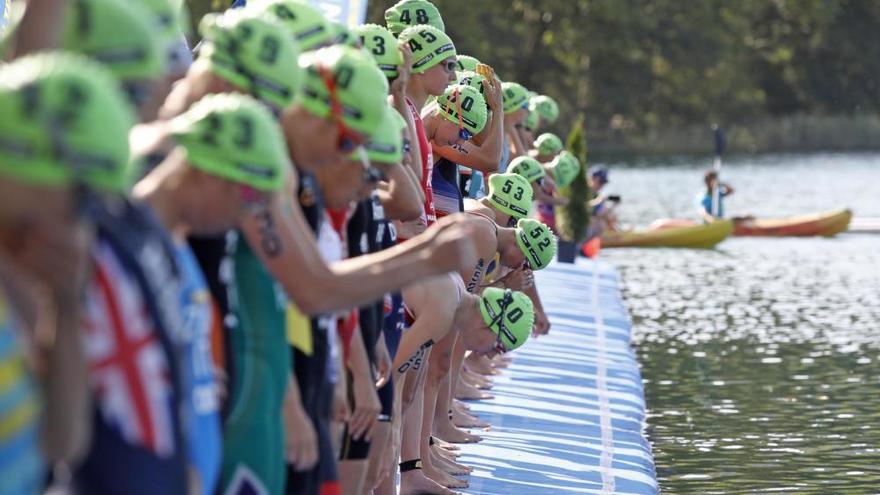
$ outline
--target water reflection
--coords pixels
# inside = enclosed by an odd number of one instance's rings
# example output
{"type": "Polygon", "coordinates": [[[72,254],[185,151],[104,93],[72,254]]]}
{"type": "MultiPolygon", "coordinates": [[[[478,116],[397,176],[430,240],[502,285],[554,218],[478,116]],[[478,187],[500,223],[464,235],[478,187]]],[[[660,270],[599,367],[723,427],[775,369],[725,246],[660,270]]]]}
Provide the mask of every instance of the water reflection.
{"type": "MultiPolygon", "coordinates": [[[[835,239],[731,239],[714,251],[662,250],[615,250],[602,253],[622,271],[626,300],[634,321],[636,345],[643,367],[649,411],[648,425],[663,493],[877,493],[880,489],[880,236],[842,236],[835,239]]],[[[611,176],[634,202],[639,195],[672,205],[676,187],[681,195],[688,191],[685,186],[658,187],[657,178],[697,169],[678,166],[662,170],[625,170],[611,176]],[[655,178],[650,189],[634,178],[646,173],[655,178]]],[[[648,206],[629,210],[645,217],[682,214],[689,203],[667,209],[648,206]]],[[[869,200],[854,191],[849,199],[880,213],[880,193],[869,200]]],[[[784,199],[799,196],[782,185],[775,197],[784,199]]],[[[828,184],[827,191],[847,191],[843,184],[828,184]]],[[[855,188],[860,180],[844,175],[842,179],[855,188]]],[[[840,196],[817,200],[828,203],[848,199],[840,196]]],[[[769,176],[781,171],[759,172],[769,176]]]]}

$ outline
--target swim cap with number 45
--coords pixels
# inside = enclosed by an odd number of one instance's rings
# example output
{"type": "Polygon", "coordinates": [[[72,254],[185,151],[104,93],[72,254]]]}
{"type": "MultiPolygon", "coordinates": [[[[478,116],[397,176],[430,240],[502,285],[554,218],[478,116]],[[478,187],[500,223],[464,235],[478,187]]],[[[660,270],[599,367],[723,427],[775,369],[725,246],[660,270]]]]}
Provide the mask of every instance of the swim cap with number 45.
{"type": "Polygon", "coordinates": [[[419,25],[429,25],[441,31],[445,31],[445,26],[438,9],[430,1],[424,0],[402,0],[385,11],[386,24],[388,28],[394,35],[398,35],[408,27],[419,25]]]}
{"type": "Polygon", "coordinates": [[[420,25],[408,28],[401,33],[399,39],[401,43],[407,43],[411,49],[413,62],[412,71],[416,74],[423,73],[451,57],[456,57],[457,53],[452,39],[442,31],[430,26],[420,25]]]}

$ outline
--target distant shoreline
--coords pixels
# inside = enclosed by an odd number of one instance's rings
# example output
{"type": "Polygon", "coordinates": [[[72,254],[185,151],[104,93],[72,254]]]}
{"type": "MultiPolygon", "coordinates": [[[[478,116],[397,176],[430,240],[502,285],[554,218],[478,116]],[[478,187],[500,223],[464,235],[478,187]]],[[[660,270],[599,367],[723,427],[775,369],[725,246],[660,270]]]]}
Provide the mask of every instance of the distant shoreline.
{"type": "MultiPolygon", "coordinates": [[[[750,123],[723,125],[727,139],[727,151],[734,153],[761,153],[827,151],[880,151],[880,116],[874,115],[839,116],[798,116],[761,120],[750,123]]],[[[660,155],[713,154],[713,138],[708,124],[645,131],[604,129],[589,129],[587,133],[590,155],[604,157],[610,155],[660,155]]]]}

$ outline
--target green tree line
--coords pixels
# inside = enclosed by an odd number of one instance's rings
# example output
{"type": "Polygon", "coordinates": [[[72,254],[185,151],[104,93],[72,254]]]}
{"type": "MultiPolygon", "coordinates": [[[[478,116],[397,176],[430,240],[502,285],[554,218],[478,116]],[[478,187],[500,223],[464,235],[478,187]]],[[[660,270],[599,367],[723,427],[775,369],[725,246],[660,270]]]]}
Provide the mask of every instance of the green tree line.
{"type": "MultiPolygon", "coordinates": [[[[880,113],[880,0],[435,0],[447,27],[459,50],[494,66],[501,76],[557,98],[563,111],[558,130],[565,132],[582,113],[594,147],[617,134],[640,135],[718,122],[727,125],[744,125],[800,116],[833,117],[875,116],[880,113]]],[[[383,22],[383,10],[394,2],[370,1],[368,21],[383,22]]]]}

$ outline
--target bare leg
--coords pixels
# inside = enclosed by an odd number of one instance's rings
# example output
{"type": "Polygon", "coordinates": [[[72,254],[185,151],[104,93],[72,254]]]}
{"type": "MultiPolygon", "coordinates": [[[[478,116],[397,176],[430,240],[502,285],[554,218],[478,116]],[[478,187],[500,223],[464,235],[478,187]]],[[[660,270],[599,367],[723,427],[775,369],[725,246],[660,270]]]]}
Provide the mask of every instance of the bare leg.
{"type": "Polygon", "coordinates": [[[362,492],[368,466],[368,460],[350,460],[338,461],[339,478],[340,486],[342,493],[358,494],[362,492]]]}
{"type": "MultiPolygon", "coordinates": [[[[403,426],[401,441],[401,462],[413,461],[420,459],[420,453],[422,419],[424,407],[424,388],[422,384],[428,367],[423,365],[417,373],[414,369],[407,374],[404,397],[411,397],[411,401],[404,401],[403,426]]],[[[422,495],[426,494],[447,495],[452,495],[453,492],[429,479],[421,469],[417,469],[401,473],[400,480],[400,495],[422,495]]]]}

